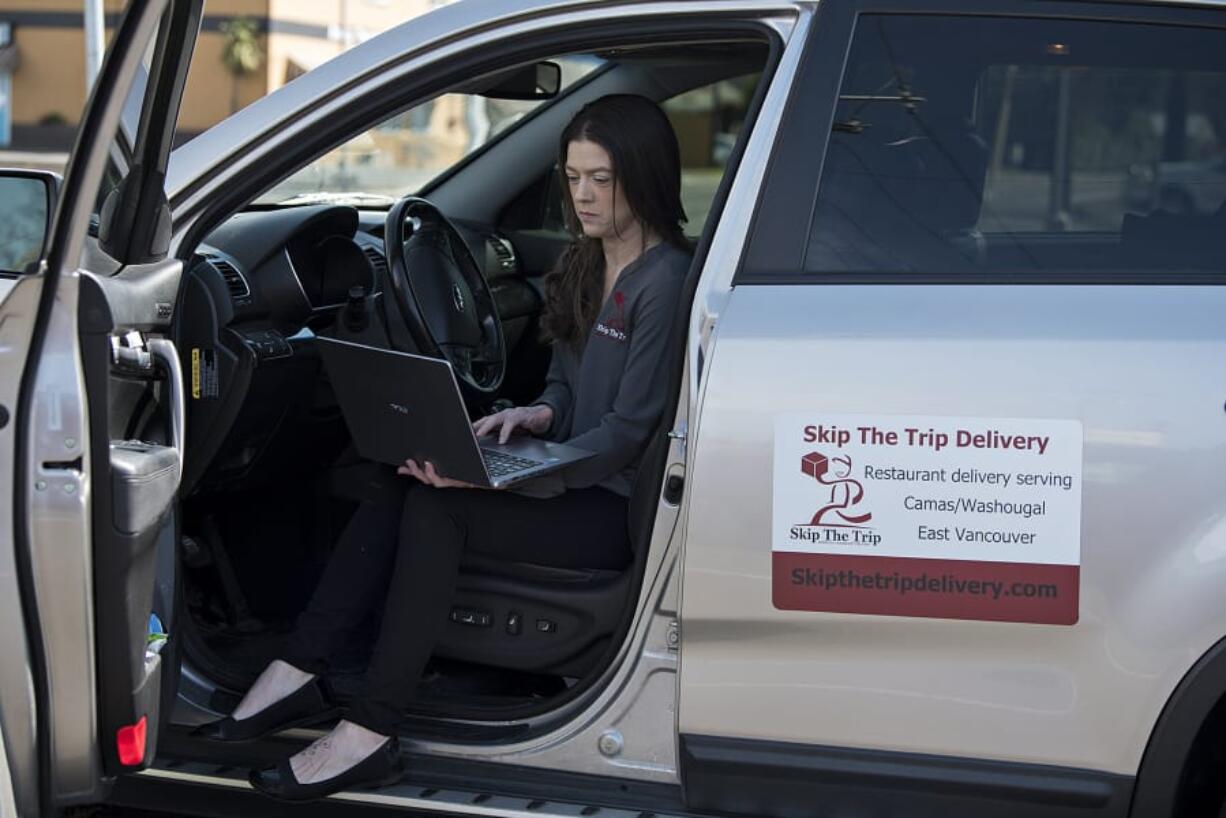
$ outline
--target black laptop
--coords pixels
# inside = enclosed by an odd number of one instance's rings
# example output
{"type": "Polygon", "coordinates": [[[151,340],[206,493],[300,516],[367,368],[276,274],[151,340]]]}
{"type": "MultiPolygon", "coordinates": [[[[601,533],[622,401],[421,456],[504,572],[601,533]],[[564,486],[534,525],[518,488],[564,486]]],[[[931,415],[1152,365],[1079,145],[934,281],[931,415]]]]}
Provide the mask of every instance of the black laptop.
{"type": "Polygon", "coordinates": [[[429,460],[439,475],[477,485],[501,488],[557,469],[594,454],[583,449],[527,436],[514,436],[505,444],[499,444],[495,436],[479,439],[474,435],[451,364],[444,360],[384,349],[318,336],[318,347],[358,452],[367,459],[400,466],[409,458],[422,465],[429,460]]]}

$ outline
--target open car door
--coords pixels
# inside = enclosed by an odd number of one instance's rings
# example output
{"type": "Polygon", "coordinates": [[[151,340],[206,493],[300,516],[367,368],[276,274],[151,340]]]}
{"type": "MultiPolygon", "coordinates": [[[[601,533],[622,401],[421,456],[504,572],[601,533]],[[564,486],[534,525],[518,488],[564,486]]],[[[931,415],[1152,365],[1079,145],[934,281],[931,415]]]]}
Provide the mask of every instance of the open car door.
{"type": "Polygon", "coordinates": [[[54,204],[42,262],[16,283],[0,303],[0,465],[9,489],[0,494],[0,537],[9,540],[0,554],[0,636],[6,661],[0,664],[0,718],[17,811],[21,815],[51,814],[66,804],[100,801],[114,775],[143,768],[155,753],[159,707],[173,686],[172,647],[152,633],[151,612],[168,624],[173,614],[173,581],[155,590],[158,558],[173,560],[184,413],[177,353],[163,335],[170,323],[182,262],[166,258],[171,228],[163,181],[182,92],[201,18],[202,0],[131,0],[117,28],[80,125],[77,141],[54,204]],[[114,160],[121,115],[139,103],[139,128],[122,164],[114,160]]]}

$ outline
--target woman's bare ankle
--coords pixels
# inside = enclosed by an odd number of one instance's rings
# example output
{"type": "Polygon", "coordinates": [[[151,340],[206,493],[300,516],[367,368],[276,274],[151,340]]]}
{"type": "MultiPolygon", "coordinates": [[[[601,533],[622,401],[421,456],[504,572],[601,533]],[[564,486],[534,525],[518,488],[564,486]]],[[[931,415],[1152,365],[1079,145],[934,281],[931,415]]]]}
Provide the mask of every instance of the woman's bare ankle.
{"type": "Polygon", "coordinates": [[[308,673],[278,658],[267,666],[244,696],[231,715],[234,720],[241,720],[253,716],[295,692],[315,678],[315,674],[308,673]]]}

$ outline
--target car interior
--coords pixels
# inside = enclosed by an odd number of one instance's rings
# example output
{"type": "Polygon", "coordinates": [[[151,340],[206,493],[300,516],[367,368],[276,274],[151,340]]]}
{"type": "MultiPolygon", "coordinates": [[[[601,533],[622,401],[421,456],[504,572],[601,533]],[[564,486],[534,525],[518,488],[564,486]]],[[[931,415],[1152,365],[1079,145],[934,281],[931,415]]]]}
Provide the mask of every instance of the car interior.
{"type": "MultiPolygon", "coordinates": [[[[544,277],[570,239],[563,222],[557,168],[558,135],[578,107],[608,93],[638,93],[658,101],[671,118],[681,146],[688,234],[695,240],[712,227],[723,172],[744,139],[771,46],[765,38],[737,35],[551,56],[546,63],[562,66],[562,88],[528,105],[509,88],[531,65],[421,101],[408,101],[390,118],[343,143],[211,230],[187,267],[176,310],[174,334],[189,385],[180,557],[185,625],[179,627],[186,658],[218,686],[210,705],[226,713],[276,651],[310,595],[374,465],[356,455],[338,401],[316,351],[317,337],[335,337],[390,349],[445,356],[453,363],[472,417],[531,400],[542,390],[551,352],[539,329],[544,277]],[[474,304],[457,328],[449,300],[455,286],[474,304]],[[429,140],[430,129],[469,130],[467,146],[458,138],[429,140]],[[484,118],[485,141],[472,138],[474,112],[484,118]],[[433,151],[433,164],[423,170],[413,163],[433,151]]],[[[640,479],[665,451],[647,451],[631,503],[632,561],[619,570],[573,570],[466,557],[447,630],[424,676],[410,720],[428,723],[453,718],[492,722],[548,711],[592,683],[611,662],[629,625],[641,582],[658,481],[640,479]]],[[[336,661],[329,682],[340,700],[353,695],[380,625],[375,614],[336,661]]]]}

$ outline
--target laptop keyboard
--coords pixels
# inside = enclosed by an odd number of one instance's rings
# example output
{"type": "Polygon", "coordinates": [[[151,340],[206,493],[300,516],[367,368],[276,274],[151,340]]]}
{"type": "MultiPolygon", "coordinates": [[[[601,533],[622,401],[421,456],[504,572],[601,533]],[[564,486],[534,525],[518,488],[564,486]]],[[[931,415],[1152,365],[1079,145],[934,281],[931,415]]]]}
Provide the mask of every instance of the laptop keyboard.
{"type": "Polygon", "coordinates": [[[489,477],[494,479],[542,465],[542,461],[510,455],[506,453],[482,448],[481,451],[489,477]]]}

